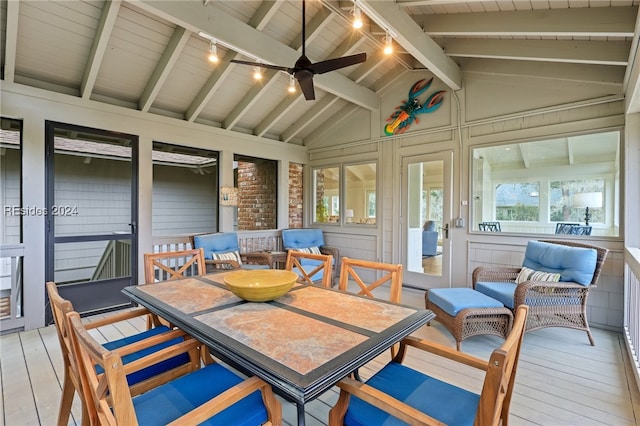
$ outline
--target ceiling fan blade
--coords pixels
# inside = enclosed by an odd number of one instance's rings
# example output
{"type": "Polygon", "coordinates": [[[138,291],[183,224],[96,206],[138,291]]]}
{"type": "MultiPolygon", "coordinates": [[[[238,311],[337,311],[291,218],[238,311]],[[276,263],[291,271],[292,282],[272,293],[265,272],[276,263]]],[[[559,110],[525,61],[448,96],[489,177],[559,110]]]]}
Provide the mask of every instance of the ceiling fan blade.
{"type": "Polygon", "coordinates": [[[366,61],[366,53],[359,53],[359,54],[321,61],[310,65],[309,68],[314,74],[321,74],[342,68],[361,63],[366,61]]]}
{"type": "Polygon", "coordinates": [[[315,96],[314,89],[313,80],[311,75],[302,77],[297,79],[301,90],[304,95],[306,100],[315,100],[315,96]]]}
{"type": "Polygon", "coordinates": [[[245,65],[262,67],[263,68],[271,69],[275,70],[284,71],[288,73],[292,73],[294,69],[287,67],[279,66],[261,63],[255,62],[246,61],[238,60],[232,60],[229,62],[245,65]]]}

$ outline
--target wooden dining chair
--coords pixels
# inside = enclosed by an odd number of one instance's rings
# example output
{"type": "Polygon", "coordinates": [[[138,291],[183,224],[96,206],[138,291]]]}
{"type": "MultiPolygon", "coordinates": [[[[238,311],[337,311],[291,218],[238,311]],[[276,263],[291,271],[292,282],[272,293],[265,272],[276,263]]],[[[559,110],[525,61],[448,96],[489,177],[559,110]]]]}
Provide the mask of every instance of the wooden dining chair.
{"type": "MultiPolygon", "coordinates": [[[[47,282],[46,286],[61,349],[64,366],[63,388],[58,417],[58,426],[67,425],[75,393],[79,393],[82,406],[82,425],[88,425],[87,408],[87,403],[81,392],[81,384],[80,373],[77,361],[73,355],[72,346],[65,316],[74,310],[71,302],[61,297],[54,282],[47,282]]],[[[158,326],[146,331],[100,345],[107,349],[121,351],[125,363],[132,362],[143,356],[154,353],[168,346],[182,342],[187,338],[184,332],[177,330],[171,330],[165,326],[158,326]]],[[[199,358],[191,358],[186,354],[180,354],[158,363],[128,376],[127,380],[133,394],[139,394],[157,385],[196,369],[199,367],[199,358]]],[[[113,324],[146,315],[150,312],[143,308],[139,308],[115,314],[88,323],[85,327],[91,329],[113,324]]]]}
{"type": "Polygon", "coordinates": [[[309,253],[293,250],[287,251],[287,258],[285,266],[285,270],[292,271],[298,274],[299,277],[298,282],[313,284],[320,283],[323,287],[330,288],[332,285],[332,270],[333,256],[329,255],[309,253]]]}
{"type": "Polygon", "coordinates": [[[387,424],[399,424],[399,420],[414,425],[475,425],[480,426],[507,425],[510,404],[525,327],[528,307],[524,304],[518,308],[512,330],[503,345],[493,351],[488,361],[460,352],[446,346],[412,337],[402,340],[400,350],[397,356],[364,384],[348,377],[337,383],[340,390],[339,398],[329,415],[329,426],[348,425],[362,425],[373,426],[387,424]],[[486,371],[480,395],[409,368],[401,363],[409,346],[432,353],[451,361],[486,371]]]}
{"type": "Polygon", "coordinates": [[[203,248],[191,249],[158,253],[144,253],[145,277],[145,283],[152,283],[158,281],[164,281],[184,278],[185,276],[202,275],[205,273],[205,262],[203,248]]]}
{"type": "Polygon", "coordinates": [[[402,264],[393,264],[343,257],[342,260],[339,281],[339,289],[343,291],[348,291],[349,280],[353,280],[358,285],[359,289],[358,294],[374,298],[373,290],[388,282],[390,286],[389,301],[400,304],[401,300],[403,269],[402,264]]]}
{"type": "Polygon", "coordinates": [[[170,345],[162,350],[139,359],[134,363],[125,363],[119,351],[106,349],[91,336],[76,312],[70,312],[66,318],[71,337],[73,353],[77,360],[81,375],[83,393],[87,401],[87,410],[91,424],[105,426],[149,424],[164,425],[174,422],[181,424],[200,424],[210,419],[212,424],[229,425],[233,424],[280,425],[282,420],[281,406],[268,384],[257,377],[244,379],[218,363],[211,364],[138,395],[134,395],[127,384],[126,377],[151,366],[161,360],[167,360],[179,354],[197,354],[199,343],[193,339],[170,345]],[[96,366],[104,373],[96,373],[96,366]]]}

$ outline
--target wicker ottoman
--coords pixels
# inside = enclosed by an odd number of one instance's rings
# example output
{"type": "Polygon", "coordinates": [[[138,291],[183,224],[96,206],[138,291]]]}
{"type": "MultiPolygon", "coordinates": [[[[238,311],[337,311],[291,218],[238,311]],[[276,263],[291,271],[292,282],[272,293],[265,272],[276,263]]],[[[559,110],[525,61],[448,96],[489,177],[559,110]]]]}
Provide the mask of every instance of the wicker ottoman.
{"type": "Polygon", "coordinates": [[[425,297],[425,307],[436,314],[436,319],[452,334],[456,341],[456,347],[459,352],[462,340],[472,336],[484,334],[491,334],[506,338],[511,329],[513,320],[512,312],[500,302],[475,290],[468,288],[444,288],[427,290],[425,297]]]}

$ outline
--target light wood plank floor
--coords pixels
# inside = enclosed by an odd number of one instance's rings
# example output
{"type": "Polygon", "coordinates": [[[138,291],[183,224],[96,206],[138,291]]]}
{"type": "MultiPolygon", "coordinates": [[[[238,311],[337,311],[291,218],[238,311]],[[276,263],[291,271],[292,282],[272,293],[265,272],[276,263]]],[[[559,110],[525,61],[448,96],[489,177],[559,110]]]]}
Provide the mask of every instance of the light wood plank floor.
{"type": "MultiPolygon", "coordinates": [[[[597,347],[590,347],[585,333],[566,329],[546,329],[526,334],[517,376],[510,418],[511,425],[611,425],[615,426],[640,425],[640,393],[633,377],[621,333],[593,329],[597,347]]],[[[60,351],[54,327],[50,326],[36,330],[0,336],[0,361],[2,398],[0,402],[0,423],[8,426],[55,425],[61,389],[62,363],[60,351]]],[[[475,392],[480,392],[482,375],[477,371],[454,365],[430,355],[410,350],[406,364],[475,392]]],[[[329,409],[337,399],[338,393],[334,388],[307,405],[307,426],[326,425],[329,409]]],[[[463,351],[485,358],[502,340],[493,336],[477,336],[466,340],[462,344],[463,351]]],[[[122,325],[102,328],[95,336],[101,340],[112,340],[145,328],[144,320],[135,320],[122,325]]],[[[434,321],[431,326],[419,330],[415,335],[453,346],[454,340],[441,325],[434,321]]],[[[362,377],[367,378],[388,360],[389,354],[385,353],[361,371],[362,377]]],[[[422,302],[422,291],[404,290],[404,303],[419,306],[422,302]]],[[[296,424],[295,406],[284,402],[283,407],[286,425],[296,424]]],[[[80,424],[79,401],[75,401],[70,424],[80,424]]]]}

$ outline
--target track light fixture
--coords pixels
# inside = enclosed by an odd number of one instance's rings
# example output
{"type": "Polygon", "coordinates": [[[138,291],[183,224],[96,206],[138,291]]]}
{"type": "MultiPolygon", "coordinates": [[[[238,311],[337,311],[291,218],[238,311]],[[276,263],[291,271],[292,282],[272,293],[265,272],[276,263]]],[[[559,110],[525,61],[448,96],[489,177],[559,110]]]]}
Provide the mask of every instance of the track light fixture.
{"type": "Polygon", "coordinates": [[[213,63],[218,63],[219,59],[217,55],[217,47],[216,43],[212,40],[210,40],[210,42],[208,60],[213,63]]]}
{"type": "Polygon", "coordinates": [[[393,52],[393,45],[392,43],[393,39],[391,35],[387,32],[383,42],[385,42],[384,49],[383,51],[385,55],[391,55],[393,52]]]}
{"type": "Polygon", "coordinates": [[[253,73],[254,79],[258,81],[262,79],[262,72],[260,67],[256,66],[254,68],[254,75],[253,73]]]}
{"type": "Polygon", "coordinates": [[[354,17],[353,23],[353,27],[354,29],[358,29],[362,28],[363,24],[361,11],[359,7],[356,5],[354,5],[354,9],[353,7],[352,13],[354,17]]]}

